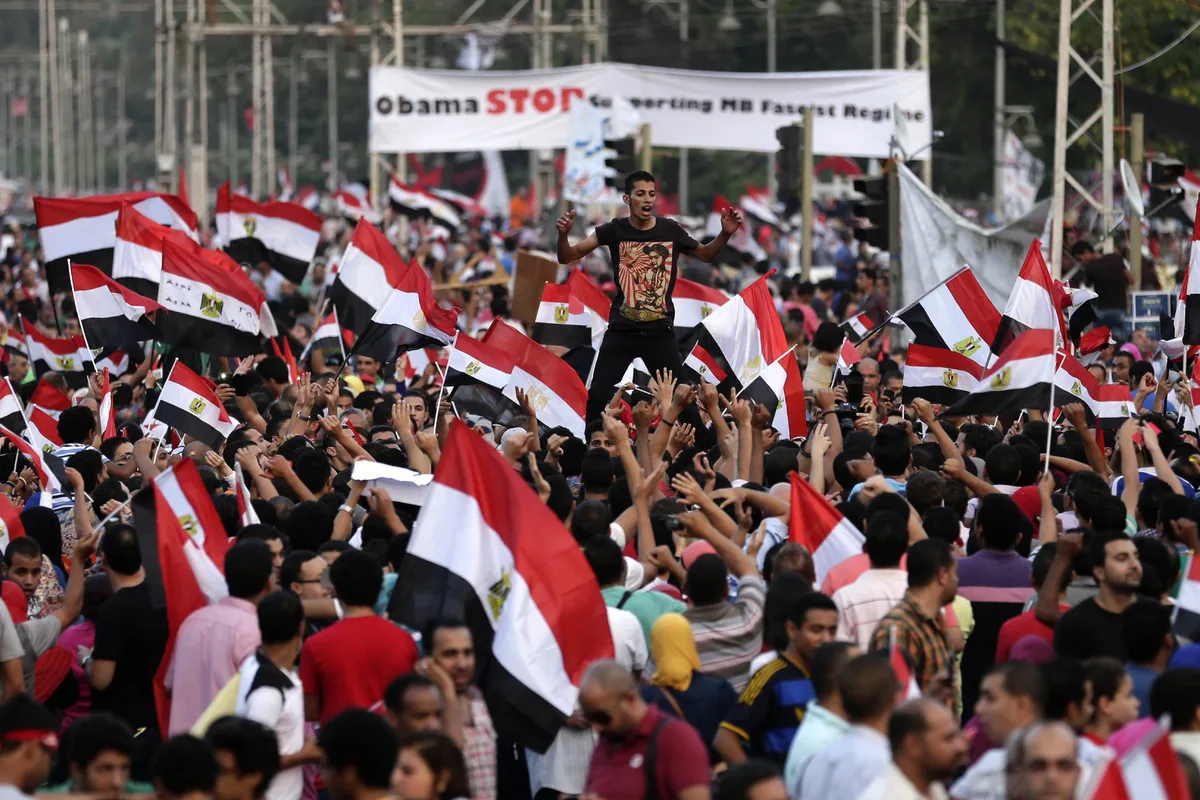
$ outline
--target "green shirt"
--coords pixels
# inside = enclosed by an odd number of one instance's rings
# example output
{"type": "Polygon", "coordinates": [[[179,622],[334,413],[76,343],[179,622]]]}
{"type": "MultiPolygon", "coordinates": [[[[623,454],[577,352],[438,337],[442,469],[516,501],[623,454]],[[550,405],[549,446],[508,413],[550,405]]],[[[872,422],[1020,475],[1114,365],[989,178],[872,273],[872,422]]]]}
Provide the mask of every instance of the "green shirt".
{"type": "MultiPolygon", "coordinates": [[[[637,591],[632,593],[621,608],[632,613],[638,620],[643,630],[647,646],[649,647],[651,628],[660,616],[667,613],[682,613],[688,608],[685,604],[662,592],[654,591],[637,591]]],[[[627,590],[621,585],[604,588],[601,592],[607,607],[618,607],[627,590]]]]}
{"type": "MultiPolygon", "coordinates": [[[[68,779],[65,783],[49,786],[43,786],[38,790],[38,794],[76,794],[80,793],[72,779],[68,779]]],[[[131,795],[139,795],[154,794],[155,788],[152,783],[135,782],[131,780],[126,785],[122,794],[126,796],[131,795]]]]}

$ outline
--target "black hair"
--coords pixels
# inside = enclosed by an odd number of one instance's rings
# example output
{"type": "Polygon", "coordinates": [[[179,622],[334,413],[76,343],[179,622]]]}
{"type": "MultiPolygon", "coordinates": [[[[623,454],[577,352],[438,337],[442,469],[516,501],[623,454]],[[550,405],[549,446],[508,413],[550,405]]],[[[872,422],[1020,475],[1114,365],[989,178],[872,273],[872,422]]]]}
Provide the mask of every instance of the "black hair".
{"type": "Polygon", "coordinates": [[[344,605],[362,607],[373,607],[379,595],[383,581],[383,571],[377,561],[368,554],[351,549],[340,556],[329,568],[330,578],[339,599],[344,605]]]}
{"type": "Polygon", "coordinates": [[[463,798],[471,796],[465,759],[461,750],[447,735],[439,731],[416,731],[399,738],[397,751],[414,750],[426,764],[433,776],[438,779],[438,796],[448,798],[463,798]]]}
{"type": "Polygon", "coordinates": [[[266,595],[257,605],[257,618],[263,644],[279,644],[289,642],[297,636],[304,621],[303,607],[297,595],[289,590],[277,590],[266,595]]]}
{"type": "Polygon", "coordinates": [[[375,789],[388,789],[399,748],[396,734],[389,724],[379,716],[364,709],[347,709],[322,725],[317,741],[324,754],[326,763],[334,770],[354,768],[358,779],[364,786],[375,789]]]}
{"type": "Polygon", "coordinates": [[[36,539],[31,536],[13,538],[8,545],[4,553],[4,560],[7,567],[11,568],[13,563],[13,557],[18,554],[34,559],[38,560],[40,566],[40,560],[43,553],[41,546],[36,539]]]}
{"type": "Polygon", "coordinates": [[[888,569],[897,567],[908,546],[907,520],[894,512],[885,510],[877,512],[868,517],[863,550],[867,553],[872,569],[888,569]]]}
{"type": "Polygon", "coordinates": [[[964,452],[974,450],[976,457],[985,459],[990,450],[1002,441],[1002,434],[991,426],[977,423],[969,423],[962,426],[960,433],[963,437],[964,452]]]}
{"type": "Polygon", "coordinates": [[[1110,657],[1093,657],[1084,662],[1087,678],[1091,682],[1093,701],[1097,704],[1097,713],[1100,699],[1112,699],[1116,696],[1127,673],[1123,664],[1119,661],[1110,657]]]}
{"type": "Polygon", "coordinates": [[[874,452],[875,463],[881,474],[888,476],[902,475],[908,468],[911,461],[911,445],[908,432],[904,427],[897,425],[884,425],[879,428],[875,437],[874,452]]]}
{"type": "Polygon", "coordinates": [[[229,592],[232,597],[246,599],[262,593],[269,583],[273,569],[273,555],[268,545],[260,540],[248,540],[238,542],[227,550],[224,560],[224,573],[229,592]]]}
{"type": "Polygon", "coordinates": [[[1107,530],[1095,532],[1087,543],[1088,555],[1089,562],[1092,569],[1099,569],[1105,567],[1107,554],[1106,550],[1108,543],[1131,539],[1124,531],[1107,530]]]}
{"type": "Polygon", "coordinates": [[[728,570],[724,561],[717,554],[705,553],[694,560],[687,571],[684,589],[694,607],[707,606],[726,601],[728,590],[728,570]]]}
{"type": "Polygon", "coordinates": [[[747,800],[755,786],[765,781],[780,777],[776,766],[761,760],[749,760],[726,769],[718,778],[718,785],[714,800],[747,800]]]}
{"type": "Polygon", "coordinates": [[[160,787],[161,793],[176,797],[198,792],[210,795],[214,792],[219,770],[213,750],[206,742],[190,734],[181,734],[170,738],[160,746],[155,757],[152,771],[156,785],[160,787]]]}
{"type": "Polygon", "coordinates": [[[58,435],[64,444],[80,443],[90,445],[96,430],[96,420],[91,410],[84,406],[73,406],[62,411],[57,422],[58,435]]]}
{"type": "Polygon", "coordinates": [[[1170,545],[1156,536],[1140,536],[1133,539],[1142,569],[1142,577],[1137,591],[1140,595],[1156,599],[1160,598],[1174,586],[1180,569],[1178,552],[1170,545]]]}
{"type": "Polygon", "coordinates": [[[1010,496],[1002,494],[990,494],[983,497],[980,501],[975,520],[976,531],[980,536],[982,546],[994,551],[1010,551],[1018,544],[1021,528],[1021,519],[1024,515],[1020,508],[1010,496]]]}
{"type": "Polygon", "coordinates": [[[808,612],[813,610],[832,611],[836,613],[838,609],[832,598],[817,591],[812,591],[794,601],[789,613],[789,621],[798,628],[803,626],[808,612]]]}
{"type": "Polygon", "coordinates": [[[302,525],[296,524],[294,531],[289,524],[289,535],[295,548],[317,551],[323,543],[329,541],[332,536],[334,517],[333,511],[326,504],[319,501],[306,501],[296,504],[292,510],[291,518],[304,521],[302,525]]]}
{"type": "Polygon", "coordinates": [[[998,444],[990,449],[984,459],[987,476],[991,483],[1013,485],[1018,483],[1021,473],[1021,457],[1014,446],[1007,444],[998,444]]]}
{"type": "Polygon", "coordinates": [[[104,457],[112,460],[115,456],[116,451],[122,444],[131,444],[130,440],[123,436],[114,436],[103,440],[99,448],[99,450],[104,457]]]}
{"type": "Polygon", "coordinates": [[[1046,689],[1046,702],[1042,709],[1044,719],[1048,721],[1065,721],[1069,708],[1073,704],[1081,708],[1086,696],[1088,676],[1087,671],[1079,660],[1070,658],[1059,658],[1039,666],[1046,689]]]}
{"type": "Polygon", "coordinates": [[[1153,660],[1160,651],[1167,636],[1172,631],[1171,616],[1171,607],[1164,605],[1156,599],[1139,598],[1122,612],[1122,630],[1127,654],[1131,663],[1144,665],[1153,660]]]}
{"type": "Polygon", "coordinates": [[[255,370],[264,381],[269,380],[282,384],[287,384],[289,381],[289,372],[287,363],[280,356],[269,355],[264,358],[255,366],[255,370]]]}
{"type": "Polygon", "coordinates": [[[104,467],[102,454],[98,450],[86,449],[78,452],[66,459],[65,466],[79,472],[84,482],[84,491],[90,495],[95,489],[104,467]]]}
{"type": "Polygon", "coordinates": [[[591,539],[598,537],[608,538],[610,529],[611,517],[609,509],[604,502],[597,500],[583,500],[577,504],[571,518],[571,532],[577,542],[582,545],[586,545],[591,539]]]}
{"type": "Polygon", "coordinates": [[[349,542],[342,540],[331,540],[322,544],[318,550],[318,554],[333,552],[341,554],[355,549],[349,542]]]}
{"type": "Polygon", "coordinates": [[[136,532],[132,526],[122,523],[108,525],[100,542],[100,553],[106,566],[122,576],[133,576],[142,566],[142,557],[136,532]]]}
{"type": "MultiPolygon", "coordinates": [[[[796,572],[783,572],[773,576],[768,584],[763,607],[763,638],[769,647],[777,651],[786,650],[788,643],[786,624],[797,600],[813,591],[810,582],[802,575],[796,572]]],[[[787,543],[781,541],[780,546],[787,543]]],[[[768,564],[772,558],[768,556],[768,564]]]]}
{"type": "Polygon", "coordinates": [[[888,729],[887,734],[891,750],[894,755],[900,753],[905,739],[912,735],[920,735],[925,733],[929,727],[926,710],[930,701],[926,700],[916,700],[906,702],[895,708],[888,720],[888,729]]]}
{"type": "Polygon", "coordinates": [[[952,550],[946,542],[932,539],[925,539],[915,543],[908,551],[906,566],[908,574],[908,585],[910,589],[925,587],[935,580],[941,570],[952,568],[955,562],[952,550]]]}
{"type": "MultiPolygon", "coordinates": [[[[1040,590],[1043,585],[1055,558],[1057,550],[1057,542],[1049,542],[1041,547],[1032,560],[1031,579],[1035,588],[1040,590]]],[[[1058,589],[1060,593],[1066,590],[1072,578],[1072,570],[1068,569],[1064,572],[1058,589]]]]}
{"type": "Polygon", "coordinates": [[[580,481],[585,491],[607,493],[614,479],[614,470],[611,455],[602,448],[592,448],[587,452],[582,460],[580,468],[580,481]]]}
{"type": "Polygon", "coordinates": [[[831,641],[823,644],[813,653],[810,666],[811,681],[818,701],[828,700],[837,686],[838,677],[843,667],[851,660],[850,651],[857,646],[853,642],[831,641]]]}
{"type": "Polygon", "coordinates": [[[946,479],[931,469],[920,469],[910,475],[906,483],[905,492],[905,497],[916,511],[918,515],[923,516],[930,510],[941,507],[943,503],[946,479]]]}
{"type": "Polygon", "coordinates": [[[1169,714],[1172,732],[1189,732],[1196,720],[1197,710],[1200,706],[1200,670],[1193,668],[1173,668],[1167,670],[1157,677],[1151,685],[1150,698],[1150,717],[1157,720],[1164,714],[1169,714]]]}
{"type": "Polygon", "coordinates": [[[846,663],[838,676],[837,681],[844,709],[851,723],[859,723],[873,719],[885,713],[894,703],[897,687],[896,677],[885,655],[878,653],[856,656],[846,663]]]}
{"type": "Polygon", "coordinates": [[[1025,661],[1011,660],[992,667],[985,675],[1000,675],[1003,691],[1015,697],[1027,697],[1032,701],[1039,714],[1046,707],[1048,690],[1046,679],[1038,666],[1025,661]]]}
{"type": "Polygon", "coordinates": [[[384,694],[384,704],[386,708],[394,713],[399,714],[403,709],[405,694],[413,687],[437,689],[437,685],[428,677],[414,673],[407,673],[399,676],[392,680],[387,687],[384,694]]]}
{"type": "Polygon", "coordinates": [[[208,728],[204,738],[206,742],[214,751],[219,750],[227,752],[233,756],[237,773],[241,776],[256,774],[261,777],[254,789],[254,796],[262,797],[279,770],[281,761],[278,742],[275,732],[256,720],[235,716],[224,716],[214,721],[208,728]]]}
{"type": "Polygon", "coordinates": [[[827,353],[834,353],[840,350],[845,339],[845,332],[833,321],[823,321],[813,335],[812,340],[813,347],[820,352],[827,353]]]}
{"type": "Polygon", "coordinates": [[[247,541],[258,540],[262,541],[283,540],[283,534],[273,526],[260,523],[254,523],[241,528],[238,532],[238,541],[247,541]]]}
{"type": "Polygon", "coordinates": [[[638,170],[628,174],[625,179],[624,184],[625,195],[631,195],[637,182],[649,182],[657,185],[656,179],[650,172],[643,170],[638,170]]]}
{"type": "Polygon", "coordinates": [[[330,463],[328,455],[323,451],[314,449],[298,456],[292,464],[293,470],[300,481],[309,491],[315,494],[320,492],[324,489],[330,478],[330,463]]]}
{"type": "Polygon", "coordinates": [[[1158,526],[1159,509],[1162,501],[1168,497],[1174,497],[1174,492],[1168,484],[1160,478],[1152,477],[1141,483],[1137,504],[1137,510],[1146,528],[1154,528],[1158,526]]]}
{"type": "Polygon", "coordinates": [[[125,721],[112,714],[101,712],[97,712],[76,719],[65,731],[63,739],[63,754],[67,763],[84,769],[102,753],[108,751],[118,752],[126,756],[132,756],[135,744],[133,731],[125,721]]]}
{"type": "Polygon", "coordinates": [[[595,576],[599,586],[603,587],[616,584],[621,581],[625,568],[624,556],[619,545],[607,536],[593,536],[583,543],[583,549],[584,555],[595,576]]]}
{"type": "Polygon", "coordinates": [[[936,507],[926,512],[922,518],[922,526],[929,538],[946,542],[952,546],[959,542],[962,532],[959,518],[953,509],[946,507],[936,507]]]}
{"type": "Polygon", "coordinates": [[[20,512],[19,517],[27,536],[40,545],[41,551],[55,567],[66,571],[62,556],[62,548],[61,526],[57,516],[52,509],[41,506],[31,506],[20,512]]]}

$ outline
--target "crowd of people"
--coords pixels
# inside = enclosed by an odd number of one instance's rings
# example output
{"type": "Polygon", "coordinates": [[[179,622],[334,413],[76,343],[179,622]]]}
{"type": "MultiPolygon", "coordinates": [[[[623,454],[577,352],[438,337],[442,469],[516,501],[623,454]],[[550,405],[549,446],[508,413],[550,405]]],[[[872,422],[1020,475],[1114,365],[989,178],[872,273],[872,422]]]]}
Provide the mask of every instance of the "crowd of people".
{"type": "MultiPolygon", "coordinates": [[[[1076,403],[1051,420],[1041,408],[995,418],[953,417],[924,399],[902,402],[904,349],[879,338],[860,343],[861,402],[852,404],[834,372],[846,334],[839,323],[859,313],[887,317],[888,275],[849,236],[836,247],[837,277],[816,285],[778,274],[769,281],[783,329],[803,368],[808,435],[786,438],[771,427],[774,412],[690,378],[668,353],[646,389],[590,387],[601,396],[582,438],[540,425],[529,398],[509,425],[472,415],[466,422],[507,460],[560,521],[582,552],[606,611],[615,657],[592,663],[578,679],[578,704],[544,753],[499,736],[480,682],[492,659],[468,619],[450,615],[416,631],[388,618],[420,509],[350,477],[359,460],[436,474],[455,409],[442,398],[438,353],[419,365],[410,352],[391,362],[313,350],[293,376],[280,355],[205,359],[217,394],[236,426],[219,447],[163,435],[145,424],[167,374],[153,350],[132,348],[126,372],[76,389],[8,347],[2,368],[29,411],[46,385],[70,396],[54,430],[68,483],[47,500],[30,459],[8,446],[3,492],[26,534],[5,540],[0,626],[0,794],[151,795],[170,800],[290,800],[635,798],[1066,800],[1163,722],[1193,797],[1200,797],[1200,644],[1188,643],[1174,613],[1176,588],[1200,542],[1200,454],[1188,390],[1147,336],[1103,350],[1091,366],[1100,382],[1123,384],[1142,416],[1101,432],[1076,403]],[[129,506],[133,495],[183,459],[194,462],[230,545],[220,566],[228,595],[170,628],[156,559],[129,506]],[[862,551],[828,568],[790,532],[794,472],[863,536],[862,551]],[[113,404],[117,434],[105,435],[101,406],[113,404]],[[246,524],[240,473],[257,523],[246,524]]],[[[637,354],[671,341],[669,289],[677,272],[736,293],[767,265],[712,262],[741,221],[729,214],[715,243],[702,245],[654,212],[643,182],[630,187],[630,214],[569,245],[573,219],[560,222],[559,260],[579,263],[614,300],[622,353],[637,354]],[[628,241],[671,243],[664,282],[640,285],[623,277],[628,241]]],[[[435,283],[513,271],[514,254],[537,240],[475,226],[449,247],[415,224],[397,246],[429,267],[435,283]]],[[[16,230],[3,267],[7,313],[54,335],[78,333],[71,296],[49,293],[35,230],[16,230]]],[[[293,286],[264,264],[252,269],[294,354],[306,350],[347,237],[332,231],[303,284],[293,286]]],[[[520,328],[503,283],[438,291],[439,302],[457,307],[463,336],[498,318],[520,328]]]]}

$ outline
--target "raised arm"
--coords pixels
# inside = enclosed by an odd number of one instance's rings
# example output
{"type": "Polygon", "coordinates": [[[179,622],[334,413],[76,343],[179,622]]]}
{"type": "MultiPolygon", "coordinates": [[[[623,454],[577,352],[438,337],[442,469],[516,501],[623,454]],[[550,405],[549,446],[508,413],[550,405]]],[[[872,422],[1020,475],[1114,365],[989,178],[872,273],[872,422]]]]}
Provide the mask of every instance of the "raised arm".
{"type": "Polygon", "coordinates": [[[579,260],[591,253],[600,245],[594,232],[573,246],[569,243],[568,236],[575,220],[576,212],[573,208],[557,220],[556,227],[558,232],[557,243],[557,258],[559,263],[565,265],[579,260]]]}
{"type": "Polygon", "coordinates": [[[1063,411],[1070,423],[1080,435],[1088,462],[1091,468],[1107,480],[1111,475],[1111,471],[1100,446],[1092,432],[1088,427],[1085,409],[1082,403],[1074,403],[1064,406],[1063,411]]]}
{"type": "Polygon", "coordinates": [[[720,233],[712,240],[698,246],[692,255],[696,258],[707,263],[711,263],[727,243],[732,235],[741,226],[742,220],[739,211],[731,207],[726,209],[722,214],[721,224],[722,228],[720,233]]]}

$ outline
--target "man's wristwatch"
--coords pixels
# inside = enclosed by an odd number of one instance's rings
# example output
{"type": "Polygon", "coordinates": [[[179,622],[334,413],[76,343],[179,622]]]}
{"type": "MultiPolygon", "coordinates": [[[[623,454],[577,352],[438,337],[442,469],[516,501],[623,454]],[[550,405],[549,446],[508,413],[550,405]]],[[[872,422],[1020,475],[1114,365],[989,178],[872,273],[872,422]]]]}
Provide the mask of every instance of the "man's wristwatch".
{"type": "Polygon", "coordinates": [[[354,511],[353,507],[347,504],[343,504],[339,506],[339,512],[344,512],[353,515],[353,511],[354,511]]]}

